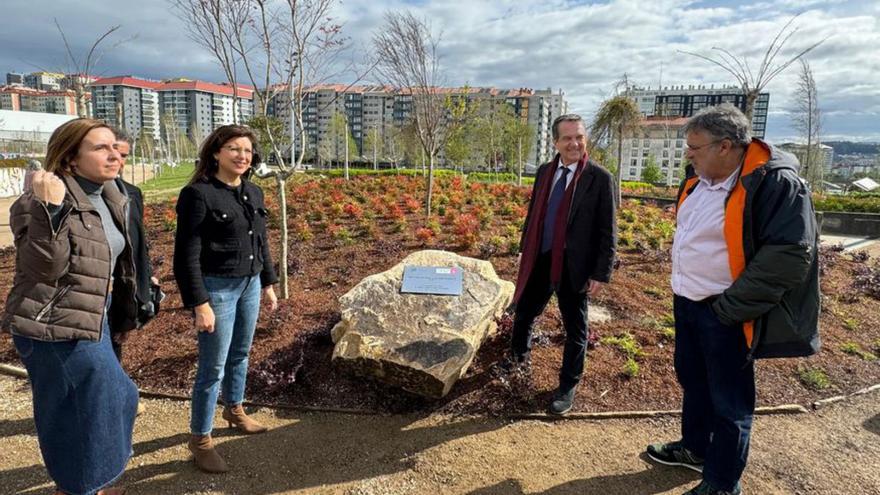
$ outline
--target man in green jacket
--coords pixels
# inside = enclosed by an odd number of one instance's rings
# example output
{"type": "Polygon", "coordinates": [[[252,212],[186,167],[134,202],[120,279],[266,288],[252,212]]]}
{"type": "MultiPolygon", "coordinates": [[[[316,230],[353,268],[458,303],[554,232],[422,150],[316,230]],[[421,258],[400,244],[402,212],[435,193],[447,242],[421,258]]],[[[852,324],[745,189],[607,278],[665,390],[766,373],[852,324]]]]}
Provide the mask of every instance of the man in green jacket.
{"type": "Polygon", "coordinates": [[[818,277],[818,231],[809,189],[799,175],[797,158],[751,136],[749,121],[734,105],[724,104],[699,111],[686,125],[687,155],[696,173],[684,180],[679,190],[676,231],[672,251],[672,280],[676,333],[675,370],[683,392],[681,441],[649,445],[646,454],[659,463],[686,467],[703,473],[703,481],[686,494],[701,495],[741,495],[740,478],[746,464],[755,404],[754,358],[807,356],[818,351],[819,282],[818,277]]]}

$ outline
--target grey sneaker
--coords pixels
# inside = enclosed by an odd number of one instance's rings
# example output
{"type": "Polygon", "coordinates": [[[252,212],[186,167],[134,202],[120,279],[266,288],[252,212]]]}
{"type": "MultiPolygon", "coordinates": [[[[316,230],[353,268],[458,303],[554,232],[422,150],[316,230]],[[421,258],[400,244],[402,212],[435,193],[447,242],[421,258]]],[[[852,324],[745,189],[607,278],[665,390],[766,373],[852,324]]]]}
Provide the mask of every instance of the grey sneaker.
{"type": "Polygon", "coordinates": [[[561,386],[554,394],[553,399],[549,407],[549,413],[560,416],[568,414],[572,408],[576,390],[576,386],[564,389],[561,386]]]}
{"type": "Polygon", "coordinates": [[[717,490],[708,483],[702,480],[699,485],[698,485],[682,495],[742,495],[742,490],[739,482],[738,481],[733,490],[729,491],[717,490]]]}
{"type": "Polygon", "coordinates": [[[676,442],[652,444],[648,446],[646,451],[649,458],[661,464],[673,466],[681,466],[702,473],[704,460],[694,454],[682,445],[681,441],[674,441],[676,442]]]}

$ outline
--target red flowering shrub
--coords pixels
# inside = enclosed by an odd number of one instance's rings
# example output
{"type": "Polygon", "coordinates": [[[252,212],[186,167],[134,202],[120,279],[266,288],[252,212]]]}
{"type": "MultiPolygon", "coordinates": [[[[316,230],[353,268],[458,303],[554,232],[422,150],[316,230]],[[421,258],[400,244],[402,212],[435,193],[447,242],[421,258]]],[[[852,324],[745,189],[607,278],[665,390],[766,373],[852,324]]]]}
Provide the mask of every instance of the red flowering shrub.
{"type": "Polygon", "coordinates": [[[477,217],[468,213],[457,216],[453,221],[453,238],[456,243],[463,248],[469,248],[475,245],[479,238],[480,227],[480,223],[477,217]]]}

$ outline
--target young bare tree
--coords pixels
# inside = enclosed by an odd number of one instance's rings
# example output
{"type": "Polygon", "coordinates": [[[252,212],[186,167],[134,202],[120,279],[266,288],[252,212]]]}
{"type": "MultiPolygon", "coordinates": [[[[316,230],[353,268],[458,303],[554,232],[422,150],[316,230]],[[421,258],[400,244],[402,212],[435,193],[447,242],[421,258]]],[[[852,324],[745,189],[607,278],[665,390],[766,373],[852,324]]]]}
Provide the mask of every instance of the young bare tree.
{"type": "Polygon", "coordinates": [[[729,50],[718,47],[711,48],[719,53],[716,57],[712,57],[688,51],[681,52],[700,58],[721,67],[738,81],[746,100],[745,114],[751,123],[755,104],[762,90],[780,73],[793,63],[824,42],[827,37],[805,48],[783,63],[776,64],[776,58],[789,40],[799,29],[791,26],[800,14],[791,18],[775,36],[766,50],[756,72],[753,72],[749,63],[744,56],[738,57],[732,54],[729,50]]]}
{"type": "Polygon", "coordinates": [[[428,160],[428,168],[425,205],[426,217],[430,217],[434,170],[434,160],[443,145],[444,137],[444,98],[439,91],[442,81],[439,55],[437,51],[440,35],[435,35],[425,21],[416,17],[410,12],[389,12],[385,14],[383,25],[378,28],[373,37],[373,46],[378,62],[377,71],[385,81],[412,98],[412,111],[411,116],[418,140],[428,160]]]}
{"type": "Polygon", "coordinates": [[[814,190],[821,190],[824,170],[823,165],[820,161],[820,139],[821,117],[818,105],[818,95],[816,83],[809,63],[803,57],[800,61],[801,69],[797,88],[795,93],[796,109],[792,119],[794,128],[798,130],[805,142],[805,150],[801,159],[801,174],[814,190]]]}
{"type": "MultiPolygon", "coordinates": [[[[332,11],[340,0],[170,0],[173,4],[194,5],[198,8],[187,10],[199,20],[188,24],[193,39],[207,41],[208,47],[231,80],[239,69],[249,84],[258,89],[254,94],[255,115],[267,115],[270,102],[274,102],[279,109],[287,108],[301,143],[307,142],[304,128],[302,124],[303,96],[306,85],[316,83],[309,78],[333,74],[346,41],[341,35],[341,26],[334,21],[332,11]],[[215,39],[224,47],[216,51],[211,48],[215,39]],[[284,91],[290,96],[286,99],[278,98],[284,91]],[[208,38],[198,32],[201,26],[208,38]],[[216,7],[224,11],[218,13],[216,7]]],[[[275,177],[280,210],[281,252],[279,266],[280,297],[289,298],[288,277],[288,244],[286,182],[304,158],[307,149],[304,145],[297,156],[293,151],[296,140],[290,139],[290,154],[286,153],[287,145],[277,129],[267,125],[262,131],[268,143],[265,155],[274,158],[275,170],[255,164],[259,177],[275,177]]]]}
{"type": "Polygon", "coordinates": [[[233,96],[233,122],[239,123],[238,96],[239,92],[236,69],[239,58],[233,48],[233,34],[242,31],[249,18],[250,2],[238,0],[171,0],[171,5],[188,28],[187,35],[195,42],[210,52],[217,61],[231,85],[233,96]]]}
{"type": "MultiPolygon", "coordinates": [[[[67,61],[67,74],[73,76],[72,87],[74,92],[78,117],[84,118],[89,116],[86,101],[86,87],[88,83],[88,77],[98,63],[104,52],[98,51],[99,46],[115,32],[120,29],[121,25],[112,26],[97,38],[86,53],[84,57],[75,55],[73,50],[58,20],[53,18],[55,25],[59,32],[65,48],[67,61]]],[[[113,45],[111,49],[126,41],[126,39],[113,45]]]]}

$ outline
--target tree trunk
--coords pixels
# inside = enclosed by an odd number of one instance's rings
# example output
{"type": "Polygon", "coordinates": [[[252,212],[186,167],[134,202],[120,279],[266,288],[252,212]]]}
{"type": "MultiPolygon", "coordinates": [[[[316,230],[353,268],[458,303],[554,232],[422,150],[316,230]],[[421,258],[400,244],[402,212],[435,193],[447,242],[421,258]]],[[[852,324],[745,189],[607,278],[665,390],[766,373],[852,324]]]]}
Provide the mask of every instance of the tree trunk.
{"type": "MultiPolygon", "coordinates": [[[[345,153],[344,172],[344,176],[345,180],[349,180],[349,137],[347,134],[345,137],[345,153]]],[[[348,132],[347,125],[346,127],[346,135],[348,132]]]]}
{"type": "Polygon", "coordinates": [[[280,298],[285,299],[289,298],[288,280],[288,268],[287,264],[288,256],[288,239],[286,193],[286,180],[283,173],[277,173],[276,178],[280,208],[281,248],[278,266],[278,270],[280,291],[280,298]]]}
{"type": "Polygon", "coordinates": [[[434,162],[434,154],[432,153],[429,157],[429,163],[427,179],[426,196],[426,219],[430,219],[431,213],[432,192],[433,186],[434,162]]]}
{"type": "Polygon", "coordinates": [[[745,93],[746,101],[746,108],[744,113],[748,120],[750,130],[752,127],[752,122],[754,111],[754,107],[759,94],[758,89],[753,89],[745,93]]]}
{"type": "Polygon", "coordinates": [[[518,144],[519,162],[518,168],[517,185],[522,186],[523,163],[522,160],[522,140],[521,136],[518,140],[518,144]]]}
{"type": "Polygon", "coordinates": [[[622,124],[618,126],[617,147],[617,157],[618,161],[616,169],[616,195],[617,205],[620,206],[622,201],[622,152],[623,126],[622,124]]]}

